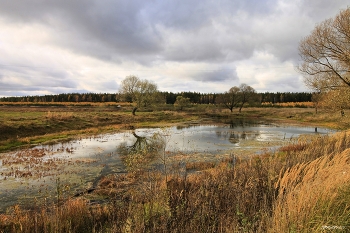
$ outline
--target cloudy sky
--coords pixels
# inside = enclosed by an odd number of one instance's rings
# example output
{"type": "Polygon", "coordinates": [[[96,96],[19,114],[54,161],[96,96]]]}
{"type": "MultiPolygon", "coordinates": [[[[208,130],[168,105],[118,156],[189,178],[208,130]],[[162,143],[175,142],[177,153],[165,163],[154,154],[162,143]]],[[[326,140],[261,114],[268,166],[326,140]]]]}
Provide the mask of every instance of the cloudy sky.
{"type": "Polygon", "coordinates": [[[297,48],[300,40],[309,34],[316,24],[334,16],[350,4],[349,0],[172,0],[12,0],[14,1],[0,1],[0,96],[18,96],[81,92],[113,93],[117,92],[121,81],[128,75],[135,75],[142,79],[148,79],[156,83],[160,91],[193,91],[205,93],[217,93],[226,91],[231,87],[246,83],[259,92],[292,92],[307,91],[301,77],[294,68],[300,61],[297,48]]]}

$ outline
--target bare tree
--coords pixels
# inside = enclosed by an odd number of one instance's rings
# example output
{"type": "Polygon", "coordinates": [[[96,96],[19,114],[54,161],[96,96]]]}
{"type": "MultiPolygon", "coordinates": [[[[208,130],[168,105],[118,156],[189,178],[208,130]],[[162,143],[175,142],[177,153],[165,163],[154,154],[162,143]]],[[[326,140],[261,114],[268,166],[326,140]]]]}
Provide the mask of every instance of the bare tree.
{"type": "Polygon", "coordinates": [[[237,106],[237,105],[239,101],[239,93],[240,89],[236,86],[232,87],[231,87],[228,92],[226,92],[220,95],[216,98],[216,103],[221,104],[222,104],[232,112],[234,107],[237,106]]]}
{"type": "Polygon", "coordinates": [[[343,10],[334,18],[323,21],[321,24],[317,25],[310,35],[301,40],[299,47],[299,52],[303,63],[297,68],[304,76],[305,83],[312,88],[319,88],[329,90],[336,89],[344,85],[350,87],[350,7],[345,10],[343,10]]]}
{"type": "Polygon", "coordinates": [[[322,101],[322,106],[333,109],[341,109],[348,106],[350,87],[350,8],[346,8],[333,18],[328,19],[317,25],[310,35],[301,40],[299,47],[299,52],[302,60],[302,64],[298,66],[298,70],[303,74],[305,83],[308,87],[316,92],[319,96],[323,96],[322,101]]]}
{"type": "Polygon", "coordinates": [[[146,107],[150,105],[156,101],[156,95],[158,92],[157,85],[154,83],[150,81],[146,80],[141,80],[137,77],[132,75],[128,76],[122,81],[120,91],[125,97],[125,98],[129,97],[135,105],[133,109],[132,114],[135,115],[137,109],[141,107],[146,107]]]}
{"type": "Polygon", "coordinates": [[[240,103],[239,112],[241,112],[242,107],[243,109],[244,104],[248,102],[253,100],[256,96],[256,92],[253,87],[246,85],[248,84],[241,84],[239,88],[239,97],[240,103]]]}

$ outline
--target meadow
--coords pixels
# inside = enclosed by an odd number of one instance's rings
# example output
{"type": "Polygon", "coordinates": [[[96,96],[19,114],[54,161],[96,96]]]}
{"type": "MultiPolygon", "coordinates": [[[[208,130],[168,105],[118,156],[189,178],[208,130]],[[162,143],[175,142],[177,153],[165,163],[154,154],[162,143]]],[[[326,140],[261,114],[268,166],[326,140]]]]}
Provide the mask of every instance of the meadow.
{"type": "MultiPolygon", "coordinates": [[[[304,136],[289,145],[284,146],[273,152],[266,151],[249,159],[242,159],[237,153],[216,163],[188,163],[185,167],[175,164],[167,164],[166,154],[158,154],[164,163],[165,170],[135,169],[126,174],[108,174],[100,180],[95,190],[73,197],[65,196],[64,188],[57,182],[56,193],[57,200],[52,203],[33,203],[32,208],[24,209],[17,204],[0,216],[0,232],[328,232],[332,230],[338,232],[348,232],[350,224],[349,194],[350,164],[350,120],[337,113],[322,110],[317,113],[311,108],[244,108],[240,114],[236,112],[232,114],[213,105],[195,106],[180,112],[174,111],[168,106],[160,106],[154,111],[146,110],[138,113],[135,117],[131,116],[131,106],[126,104],[119,108],[115,104],[77,105],[47,106],[20,105],[16,106],[0,105],[0,127],[2,134],[0,140],[0,148],[4,151],[20,147],[28,147],[34,144],[59,140],[68,140],[75,137],[103,132],[113,132],[132,128],[186,124],[186,122],[207,122],[228,121],[232,118],[272,119],[277,121],[335,128],[342,131],[331,136],[304,136]],[[196,172],[189,172],[195,168],[196,172]]],[[[346,109],[345,116],[349,115],[350,111],[346,109]]]]}

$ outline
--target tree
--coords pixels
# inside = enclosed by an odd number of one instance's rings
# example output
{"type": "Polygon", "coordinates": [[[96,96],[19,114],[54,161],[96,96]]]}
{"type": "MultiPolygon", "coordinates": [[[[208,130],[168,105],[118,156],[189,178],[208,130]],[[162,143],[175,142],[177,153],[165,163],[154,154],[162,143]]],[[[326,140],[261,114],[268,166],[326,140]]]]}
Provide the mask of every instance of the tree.
{"type": "Polygon", "coordinates": [[[226,107],[232,112],[234,107],[238,104],[239,100],[239,93],[240,89],[236,86],[232,87],[231,87],[228,92],[226,92],[220,95],[216,98],[216,103],[221,104],[222,104],[226,107]]]}
{"type": "Polygon", "coordinates": [[[299,52],[303,63],[297,69],[303,74],[305,84],[311,89],[318,93],[323,93],[328,97],[323,99],[330,102],[327,105],[337,106],[337,108],[342,108],[348,97],[346,94],[350,92],[350,8],[343,10],[333,18],[325,20],[321,24],[317,25],[310,35],[301,40],[299,47],[299,52]],[[336,95],[338,101],[333,102],[336,95]],[[340,95],[340,93],[346,93],[344,95],[340,95]]]}
{"type": "Polygon", "coordinates": [[[301,58],[303,62],[298,68],[306,80],[307,84],[315,84],[316,79],[322,79],[324,84],[323,88],[336,88],[343,85],[346,85],[350,87],[350,14],[350,7],[345,10],[343,10],[333,19],[329,19],[316,26],[312,33],[301,41],[299,45],[299,50],[301,58]]]}
{"type": "Polygon", "coordinates": [[[341,115],[343,116],[342,112],[344,108],[350,108],[350,92],[349,88],[342,87],[335,90],[329,91],[325,93],[323,93],[322,98],[322,102],[321,104],[324,108],[329,109],[333,111],[340,111],[341,115]]]}
{"type": "Polygon", "coordinates": [[[182,96],[178,96],[177,95],[176,100],[174,104],[174,106],[179,108],[182,111],[184,107],[186,107],[190,105],[190,99],[182,96]]]}
{"type": "Polygon", "coordinates": [[[133,109],[132,114],[135,115],[137,109],[141,107],[146,107],[150,105],[156,101],[156,95],[158,92],[157,85],[154,83],[150,81],[146,80],[141,80],[137,77],[132,75],[128,76],[122,81],[120,91],[125,97],[126,98],[130,97],[135,106],[133,109]]]}
{"type": "Polygon", "coordinates": [[[312,98],[311,99],[313,103],[315,110],[316,115],[318,113],[318,109],[320,105],[320,104],[322,101],[322,97],[323,97],[321,92],[315,92],[312,94],[312,98]]]}
{"type": "Polygon", "coordinates": [[[241,112],[241,110],[245,103],[252,101],[256,96],[256,92],[253,87],[246,85],[248,84],[241,84],[239,88],[239,93],[240,105],[239,112],[241,112]]]}

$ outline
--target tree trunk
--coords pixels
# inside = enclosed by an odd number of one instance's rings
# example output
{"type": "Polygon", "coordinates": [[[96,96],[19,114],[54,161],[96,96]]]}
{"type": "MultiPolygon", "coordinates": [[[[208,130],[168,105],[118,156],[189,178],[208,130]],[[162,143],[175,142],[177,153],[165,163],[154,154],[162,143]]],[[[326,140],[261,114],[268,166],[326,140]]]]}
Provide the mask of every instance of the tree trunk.
{"type": "Polygon", "coordinates": [[[136,111],[138,108],[139,107],[134,107],[132,111],[132,115],[136,116],[134,115],[136,115],[136,111]]]}
{"type": "Polygon", "coordinates": [[[241,110],[244,104],[244,103],[240,106],[239,111],[240,114],[241,112],[241,110]]]}

